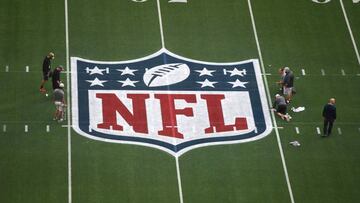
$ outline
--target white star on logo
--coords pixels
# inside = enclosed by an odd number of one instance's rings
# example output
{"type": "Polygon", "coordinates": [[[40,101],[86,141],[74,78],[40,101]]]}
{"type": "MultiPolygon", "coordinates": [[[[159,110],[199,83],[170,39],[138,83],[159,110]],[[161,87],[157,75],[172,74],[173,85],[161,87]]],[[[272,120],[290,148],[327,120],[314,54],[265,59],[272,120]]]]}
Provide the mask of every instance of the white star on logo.
{"type": "Polygon", "coordinates": [[[242,76],[246,75],[246,69],[240,70],[239,70],[236,68],[235,68],[231,71],[226,71],[230,73],[231,73],[230,77],[233,76],[238,75],[244,77],[242,76]]]}
{"type": "Polygon", "coordinates": [[[204,67],[202,70],[196,70],[194,71],[200,73],[199,77],[200,76],[207,75],[210,76],[214,76],[211,74],[217,70],[208,70],[208,69],[204,67]]]}
{"type": "Polygon", "coordinates": [[[199,81],[195,81],[200,84],[201,84],[201,88],[206,87],[210,87],[215,88],[214,85],[215,84],[219,82],[212,82],[207,79],[206,78],[203,82],[199,81]]]}
{"type": "Polygon", "coordinates": [[[105,69],[99,69],[96,65],[93,69],[89,69],[87,66],[86,71],[86,72],[90,74],[90,75],[97,74],[103,75],[103,71],[107,70],[105,69]]]}
{"type": "Polygon", "coordinates": [[[134,72],[139,70],[135,69],[130,69],[129,67],[125,67],[125,69],[118,69],[116,70],[122,72],[121,75],[127,75],[125,74],[131,75],[135,75],[134,72]]]}
{"type": "Polygon", "coordinates": [[[135,87],[135,83],[140,82],[138,81],[131,81],[128,77],[126,80],[122,81],[118,80],[120,81],[117,82],[122,83],[122,87],[127,86],[131,86],[135,87]]]}
{"type": "Polygon", "coordinates": [[[85,80],[90,83],[91,83],[90,86],[90,87],[98,85],[99,86],[100,86],[104,87],[103,83],[108,82],[105,80],[100,80],[97,78],[93,79],[95,80],[85,80]]]}
{"type": "Polygon", "coordinates": [[[241,82],[240,80],[236,79],[236,81],[232,82],[227,82],[233,85],[232,88],[239,87],[241,87],[246,88],[245,84],[249,83],[247,82],[241,82]]]}

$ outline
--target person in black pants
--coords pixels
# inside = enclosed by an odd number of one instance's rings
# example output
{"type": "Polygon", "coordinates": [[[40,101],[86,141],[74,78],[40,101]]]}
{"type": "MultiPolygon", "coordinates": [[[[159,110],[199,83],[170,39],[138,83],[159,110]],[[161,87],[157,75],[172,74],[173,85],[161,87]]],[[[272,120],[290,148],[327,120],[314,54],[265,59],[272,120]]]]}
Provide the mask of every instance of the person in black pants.
{"type": "Polygon", "coordinates": [[[65,70],[64,69],[62,66],[59,66],[55,68],[52,74],[52,86],[54,91],[55,89],[59,88],[60,82],[61,84],[60,75],[61,71],[65,70]]]}
{"type": "Polygon", "coordinates": [[[325,105],[323,110],[324,124],[323,133],[323,137],[329,136],[331,133],[331,129],[332,131],[333,124],[336,119],[336,111],[335,102],[335,98],[330,98],[329,101],[329,103],[325,105]]]}
{"type": "Polygon", "coordinates": [[[55,57],[54,53],[52,52],[50,52],[45,58],[44,57],[42,70],[43,74],[43,78],[41,82],[40,88],[40,92],[43,93],[47,92],[46,91],[45,87],[44,89],[44,85],[48,80],[50,76],[51,78],[51,59],[52,61],[55,57]]]}

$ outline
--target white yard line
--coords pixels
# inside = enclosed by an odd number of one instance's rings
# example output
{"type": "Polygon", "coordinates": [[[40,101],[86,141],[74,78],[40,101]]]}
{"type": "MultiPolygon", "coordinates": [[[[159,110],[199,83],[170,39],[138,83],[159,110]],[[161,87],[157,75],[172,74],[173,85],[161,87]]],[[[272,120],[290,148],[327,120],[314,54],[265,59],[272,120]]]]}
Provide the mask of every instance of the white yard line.
{"type": "Polygon", "coordinates": [[[300,134],[299,128],[297,127],[295,127],[295,130],[297,134],[300,134]]]}
{"type": "Polygon", "coordinates": [[[29,66],[26,66],[25,69],[26,72],[29,72],[29,66]]]}
{"type": "Polygon", "coordinates": [[[183,203],[182,186],[181,180],[181,176],[179,164],[178,156],[175,157],[176,161],[176,167],[177,173],[178,185],[180,197],[180,203],[183,203]]]}
{"type": "Polygon", "coordinates": [[[46,125],[46,132],[50,132],[50,126],[48,125],[46,125]]]}
{"type": "Polygon", "coordinates": [[[66,53],[66,62],[67,74],[66,72],[67,80],[67,113],[68,111],[67,118],[67,125],[68,153],[68,203],[72,203],[72,175],[71,154],[71,122],[70,117],[71,113],[70,108],[70,74],[69,57],[70,59],[69,52],[69,40],[68,11],[68,0],[64,0],[65,16],[65,33],[66,53]]]}
{"type": "Polygon", "coordinates": [[[325,70],[323,69],[321,69],[321,75],[324,76],[325,76],[325,70]]]}
{"type": "Polygon", "coordinates": [[[318,127],[316,127],[317,133],[319,136],[321,133],[320,128],[318,127]]]}
{"type": "MultiPolygon", "coordinates": [[[[6,132],[7,128],[7,127],[4,123],[3,128],[3,132],[6,132]]],[[[360,130],[360,129],[359,128],[359,130],[360,130]]]]}
{"type": "MultiPolygon", "coordinates": [[[[176,166],[177,173],[178,187],[179,197],[180,203],[183,203],[183,196],[181,180],[180,170],[178,156],[175,156],[176,166]]],[[[161,39],[162,48],[165,48],[165,44],[163,28],[162,20],[161,9],[159,0],[157,0],[157,6],[159,22],[160,31],[161,39]]]]}
{"type": "Polygon", "coordinates": [[[159,0],[157,0],[157,5],[158,13],[159,23],[161,38],[162,48],[165,48],[165,43],[163,29],[162,21],[161,10],[160,4],[159,0]]]}
{"type": "Polygon", "coordinates": [[[29,130],[28,125],[25,125],[24,128],[24,132],[26,132],[26,134],[29,130]]]}
{"type": "Polygon", "coordinates": [[[5,72],[9,72],[9,67],[10,66],[6,65],[5,70],[5,72]]]}
{"type": "MultiPolygon", "coordinates": [[[[279,150],[282,162],[284,172],[288,188],[289,195],[290,197],[291,203],[295,203],[291,185],[289,177],[285,159],[284,154],[281,143],[279,132],[277,128],[277,124],[274,113],[275,112],[271,111],[271,115],[275,129],[277,140],[279,150]]],[[[262,54],[259,42],[256,28],[255,21],[252,9],[251,0],[248,0],[248,5],[252,23],[253,30],[255,38],[261,65],[262,71],[265,75],[265,70],[263,61],[262,54]]],[[[270,93],[266,76],[262,78],[264,78],[269,105],[270,107],[271,105],[271,100],[270,93]]]]}
{"type": "Polygon", "coordinates": [[[360,57],[356,42],[354,37],[353,34],[349,21],[347,15],[343,2],[343,0],[340,0],[340,3],[342,10],[348,29],[351,39],[353,46],[358,62],[359,66],[360,64],[360,57]]]}
{"type": "Polygon", "coordinates": [[[305,76],[306,74],[305,69],[301,69],[302,75],[305,76]]]}
{"type": "Polygon", "coordinates": [[[341,69],[341,72],[342,76],[345,76],[346,74],[344,70],[345,69],[341,69]]]}

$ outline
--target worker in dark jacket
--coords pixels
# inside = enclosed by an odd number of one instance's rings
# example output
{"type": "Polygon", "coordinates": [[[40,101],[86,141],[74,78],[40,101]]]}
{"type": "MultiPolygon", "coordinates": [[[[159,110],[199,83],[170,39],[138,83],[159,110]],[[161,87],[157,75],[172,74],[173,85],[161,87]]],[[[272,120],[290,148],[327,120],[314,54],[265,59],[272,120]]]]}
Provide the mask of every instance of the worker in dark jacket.
{"type": "Polygon", "coordinates": [[[323,111],[324,125],[323,132],[323,136],[329,136],[331,133],[331,129],[332,131],[333,124],[336,119],[336,115],[335,98],[330,98],[329,101],[329,103],[325,105],[323,111]]]}
{"type": "Polygon", "coordinates": [[[60,73],[65,69],[61,66],[59,66],[55,68],[52,74],[52,82],[53,90],[57,89],[58,87],[59,89],[60,82],[61,84],[60,73]]]}
{"type": "Polygon", "coordinates": [[[43,78],[40,87],[40,92],[45,93],[46,91],[45,87],[44,89],[44,85],[48,80],[50,76],[51,78],[51,59],[52,61],[55,57],[54,53],[52,52],[51,52],[44,58],[42,68],[43,78]]]}

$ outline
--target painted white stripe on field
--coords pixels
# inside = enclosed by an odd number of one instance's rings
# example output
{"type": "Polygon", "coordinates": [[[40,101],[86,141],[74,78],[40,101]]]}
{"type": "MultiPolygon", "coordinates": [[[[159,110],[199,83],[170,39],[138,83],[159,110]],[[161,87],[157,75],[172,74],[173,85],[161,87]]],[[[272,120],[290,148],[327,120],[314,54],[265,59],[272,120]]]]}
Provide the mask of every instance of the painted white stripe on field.
{"type": "Polygon", "coordinates": [[[27,133],[29,129],[27,124],[26,126],[25,124],[24,128],[24,132],[26,132],[27,133]]]}
{"type": "Polygon", "coordinates": [[[348,28],[348,29],[351,39],[355,53],[358,60],[358,64],[360,65],[360,57],[358,49],[356,43],[355,39],[353,35],[352,31],[347,15],[343,2],[343,0],[340,0],[341,7],[342,9],[346,24],[348,28]]]}
{"type": "Polygon", "coordinates": [[[345,69],[341,69],[341,73],[344,77],[346,75],[345,71],[343,70],[345,69]]]}
{"type": "Polygon", "coordinates": [[[317,133],[319,136],[321,133],[320,128],[318,127],[316,127],[317,133]]]}
{"type": "Polygon", "coordinates": [[[5,72],[9,72],[9,67],[10,66],[6,65],[5,70],[5,72]]]}
{"type": "Polygon", "coordinates": [[[360,128],[358,128],[359,132],[360,134],[360,128]]]}
{"type": "Polygon", "coordinates": [[[67,111],[68,112],[67,117],[67,126],[68,156],[68,203],[72,203],[72,164],[71,166],[72,161],[71,156],[72,158],[71,151],[71,122],[70,118],[71,114],[70,107],[70,76],[71,68],[69,65],[69,61],[70,57],[69,52],[69,30],[68,21],[69,23],[68,16],[68,0],[64,0],[65,24],[65,37],[66,57],[66,66],[68,70],[66,76],[67,84],[67,105],[68,103],[66,112],[67,111]]]}
{"type": "Polygon", "coordinates": [[[295,127],[295,130],[297,134],[300,134],[299,128],[297,127],[295,127]]]}
{"type": "Polygon", "coordinates": [[[163,29],[162,20],[161,9],[159,0],[157,0],[157,5],[158,13],[160,32],[161,38],[162,48],[165,48],[165,43],[163,29]]]}
{"type": "MultiPolygon", "coordinates": [[[[4,123],[3,128],[3,132],[6,132],[7,128],[7,127],[4,123]]],[[[360,129],[359,128],[359,130],[360,130],[360,129]]]]}
{"type": "MultiPolygon", "coordinates": [[[[282,162],[283,168],[284,173],[287,185],[291,203],[295,203],[295,202],[289,177],[287,168],[284,154],[278,129],[277,128],[277,123],[275,117],[275,115],[273,111],[271,111],[271,116],[275,130],[278,146],[282,162]]],[[[251,20],[252,25],[255,39],[261,66],[262,72],[262,73],[266,73],[262,56],[262,54],[260,46],[256,28],[255,19],[253,13],[251,2],[251,0],[248,0],[248,4],[251,20]]],[[[269,106],[271,106],[271,101],[270,92],[268,84],[267,78],[265,75],[264,80],[264,81],[266,89],[268,101],[269,106]]]]}
{"type": "Polygon", "coordinates": [[[357,76],[360,76],[360,74],[357,74],[357,76]]]}
{"type": "Polygon", "coordinates": [[[29,72],[29,66],[26,66],[25,68],[26,72],[29,72]]]}
{"type": "Polygon", "coordinates": [[[306,74],[305,69],[301,69],[302,75],[305,76],[306,74]]]}
{"type": "Polygon", "coordinates": [[[181,194],[180,197],[180,203],[183,203],[182,186],[181,180],[181,176],[179,164],[178,156],[175,157],[176,161],[176,165],[177,175],[178,182],[179,194],[181,194]]]}
{"type": "Polygon", "coordinates": [[[325,76],[325,70],[323,69],[321,69],[321,75],[324,76],[325,76]]]}
{"type": "Polygon", "coordinates": [[[341,135],[342,135],[342,131],[340,127],[336,130],[338,130],[338,134],[341,135]]]}
{"type": "Polygon", "coordinates": [[[264,75],[273,75],[270,73],[264,73],[266,74],[261,74],[264,75]]]}
{"type": "Polygon", "coordinates": [[[48,125],[46,125],[46,132],[50,132],[50,126],[48,125]]]}

